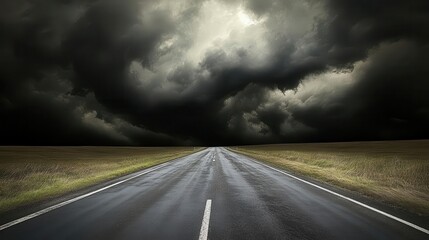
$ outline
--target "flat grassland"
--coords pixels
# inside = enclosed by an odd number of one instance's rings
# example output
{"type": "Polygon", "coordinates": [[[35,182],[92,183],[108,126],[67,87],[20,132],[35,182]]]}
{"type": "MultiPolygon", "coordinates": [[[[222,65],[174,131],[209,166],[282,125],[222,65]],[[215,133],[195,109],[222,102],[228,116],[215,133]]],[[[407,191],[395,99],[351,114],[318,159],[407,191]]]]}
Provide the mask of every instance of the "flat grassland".
{"type": "Polygon", "coordinates": [[[5,147],[0,147],[0,213],[25,205],[35,203],[55,197],[71,191],[80,189],[111,179],[165,162],[191,153],[197,150],[191,147],[167,147],[163,148],[127,147],[5,147]]]}
{"type": "Polygon", "coordinates": [[[401,207],[415,213],[429,216],[429,140],[415,140],[411,141],[393,141],[334,143],[264,145],[235,147],[231,149],[282,169],[307,176],[335,185],[364,194],[392,205],[401,207]]]}

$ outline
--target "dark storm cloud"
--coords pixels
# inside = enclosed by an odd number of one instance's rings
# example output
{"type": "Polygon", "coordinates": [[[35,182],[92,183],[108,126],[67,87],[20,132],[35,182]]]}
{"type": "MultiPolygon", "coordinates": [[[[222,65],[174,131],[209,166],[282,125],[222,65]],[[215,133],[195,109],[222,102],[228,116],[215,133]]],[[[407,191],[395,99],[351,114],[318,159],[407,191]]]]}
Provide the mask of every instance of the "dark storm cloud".
{"type": "MultiPolygon", "coordinates": [[[[315,133],[309,136],[309,140],[324,141],[419,138],[427,138],[429,134],[429,129],[423,122],[428,121],[429,99],[426,94],[429,90],[427,64],[428,63],[429,21],[427,13],[429,9],[429,4],[424,1],[415,1],[408,3],[401,1],[329,1],[327,5],[329,13],[336,17],[318,24],[318,43],[328,50],[324,62],[326,66],[332,66],[336,67],[347,66],[358,60],[366,61],[365,68],[355,77],[356,84],[339,97],[333,97],[328,105],[319,104],[291,110],[295,120],[300,122],[314,129],[315,133]]],[[[323,97],[329,99],[329,95],[323,97]]]]}
{"type": "MultiPolygon", "coordinates": [[[[429,85],[427,80],[428,70],[424,66],[428,60],[428,45],[422,46],[415,42],[406,41],[384,44],[371,55],[370,59],[359,67],[359,72],[353,76],[355,84],[339,95],[331,97],[329,101],[318,104],[309,104],[297,107],[292,107],[290,110],[296,120],[318,131],[313,137],[320,141],[333,140],[356,140],[381,139],[426,138],[429,129],[423,122],[428,119],[429,100],[427,96],[429,85]]],[[[329,99],[328,94],[317,97],[329,99]]]]}
{"type": "Polygon", "coordinates": [[[132,144],[141,143],[149,145],[160,144],[177,144],[178,142],[170,137],[161,135],[124,123],[115,126],[105,120],[107,115],[102,116],[103,108],[96,104],[89,107],[91,101],[78,93],[89,92],[91,88],[108,92],[118,95],[118,91],[127,86],[121,73],[128,59],[136,56],[127,56],[126,51],[130,55],[137,54],[143,61],[148,52],[147,45],[155,41],[157,28],[145,35],[139,32],[139,27],[134,24],[138,20],[134,19],[137,3],[130,1],[126,4],[118,4],[114,1],[92,2],[66,1],[17,1],[8,4],[3,8],[2,23],[5,38],[1,42],[1,61],[2,69],[1,74],[2,144],[88,144],[92,145],[119,144],[132,144]],[[109,18],[115,18],[114,23],[107,25],[109,18]],[[135,48],[126,47],[128,43],[134,44],[135,48]],[[96,116],[91,117],[94,109],[96,116]]]}
{"type": "Polygon", "coordinates": [[[0,50],[1,122],[2,144],[138,144],[151,145],[174,144],[224,144],[299,141],[322,141],[397,138],[427,138],[429,131],[425,124],[429,119],[428,76],[429,5],[428,1],[301,1],[186,1],[182,4],[172,1],[11,1],[2,3],[0,19],[0,50]],[[343,72],[344,80],[327,85],[323,80],[333,72],[343,72]],[[353,83],[347,87],[341,86],[351,78],[353,83]],[[212,23],[221,19],[225,24],[212,23]],[[305,84],[310,76],[312,84],[305,84]],[[220,37],[211,34],[217,31],[220,37]]]}

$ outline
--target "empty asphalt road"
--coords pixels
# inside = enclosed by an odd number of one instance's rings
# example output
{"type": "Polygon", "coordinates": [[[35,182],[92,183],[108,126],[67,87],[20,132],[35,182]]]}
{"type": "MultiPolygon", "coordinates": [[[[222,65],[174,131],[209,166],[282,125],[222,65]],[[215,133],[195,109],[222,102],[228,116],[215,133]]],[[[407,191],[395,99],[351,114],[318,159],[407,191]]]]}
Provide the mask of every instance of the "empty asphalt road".
{"type": "Polygon", "coordinates": [[[53,209],[48,209],[46,213],[33,215],[31,219],[6,227],[0,231],[0,239],[146,239],[150,240],[163,239],[235,239],[395,239],[428,239],[429,235],[343,198],[306,183],[240,155],[223,148],[209,148],[202,151],[132,175],[133,178],[109,187],[53,209]]]}

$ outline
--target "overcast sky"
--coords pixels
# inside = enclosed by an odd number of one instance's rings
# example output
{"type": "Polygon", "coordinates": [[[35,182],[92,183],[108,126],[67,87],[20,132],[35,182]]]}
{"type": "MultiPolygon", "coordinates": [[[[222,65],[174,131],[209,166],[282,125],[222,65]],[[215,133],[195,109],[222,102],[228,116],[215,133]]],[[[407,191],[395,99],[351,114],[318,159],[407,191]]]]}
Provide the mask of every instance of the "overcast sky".
{"type": "Polygon", "coordinates": [[[137,0],[3,0],[0,4],[0,144],[17,145],[145,145],[203,144],[210,145],[271,143],[429,138],[429,0],[323,0],[163,0],[159,1],[137,0]]]}

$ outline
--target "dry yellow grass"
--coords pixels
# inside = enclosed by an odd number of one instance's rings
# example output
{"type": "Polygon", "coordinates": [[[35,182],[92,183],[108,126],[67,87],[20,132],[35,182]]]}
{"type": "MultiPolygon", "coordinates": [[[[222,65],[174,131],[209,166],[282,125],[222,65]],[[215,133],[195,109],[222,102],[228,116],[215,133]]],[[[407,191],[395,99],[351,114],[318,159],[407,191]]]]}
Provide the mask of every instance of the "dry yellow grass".
{"type": "Polygon", "coordinates": [[[182,147],[158,148],[120,147],[0,147],[0,213],[20,206],[37,202],[61,195],[68,192],[79,189],[158,164],[189,154],[198,149],[182,147]]]}
{"type": "Polygon", "coordinates": [[[362,193],[366,195],[409,210],[413,212],[429,216],[429,140],[419,140],[417,141],[392,141],[370,142],[336,143],[298,144],[269,145],[234,147],[233,150],[250,156],[280,168],[308,176],[342,187],[362,193]]]}

